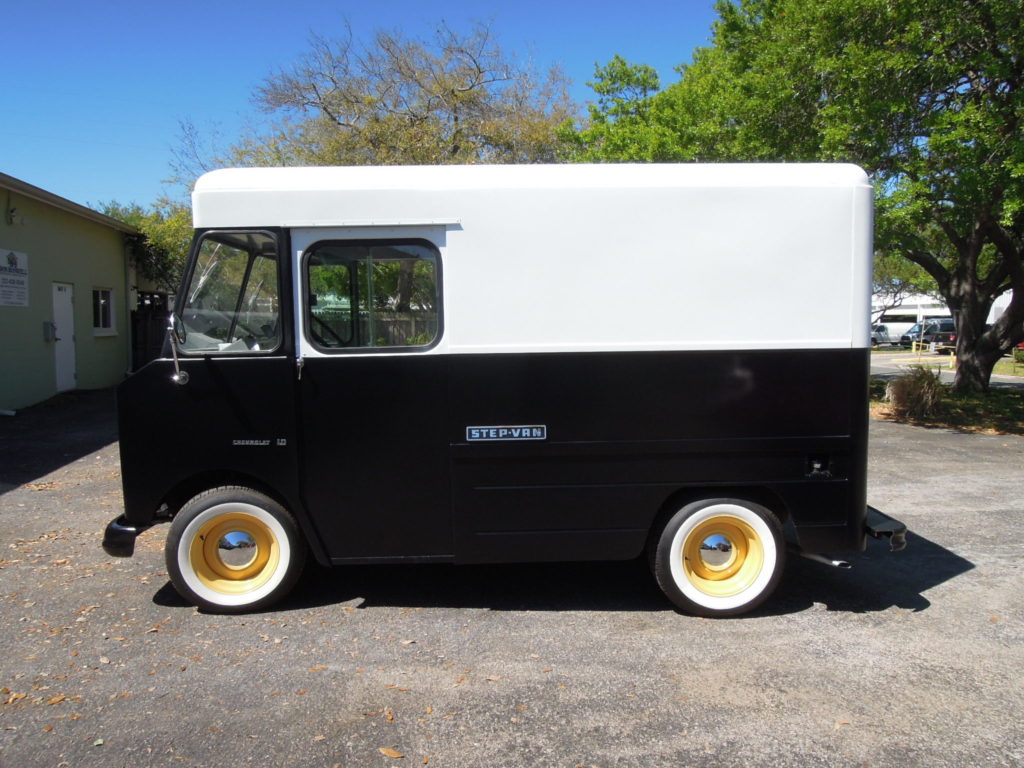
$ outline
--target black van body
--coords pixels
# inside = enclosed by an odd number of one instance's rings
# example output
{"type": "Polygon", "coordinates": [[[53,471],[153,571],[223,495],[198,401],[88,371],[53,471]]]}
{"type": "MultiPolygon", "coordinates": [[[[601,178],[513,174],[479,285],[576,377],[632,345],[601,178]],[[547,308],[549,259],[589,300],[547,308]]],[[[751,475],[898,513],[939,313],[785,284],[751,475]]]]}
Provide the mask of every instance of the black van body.
{"type": "MultiPolygon", "coordinates": [[[[760,603],[779,579],[786,549],[781,532],[789,527],[792,546],[807,554],[864,549],[867,535],[888,536],[901,548],[906,528],[867,507],[868,295],[837,309],[836,328],[847,328],[847,343],[675,343],[663,319],[654,331],[634,319],[594,321],[610,341],[546,348],[538,314],[555,327],[574,324],[586,312],[570,296],[545,289],[523,295],[521,306],[498,290],[482,297],[465,290],[460,270],[482,269],[459,255],[459,235],[477,227],[468,213],[458,224],[429,217],[375,227],[362,221],[202,226],[203,185],[197,187],[197,241],[179,297],[166,355],[131,375],[118,390],[125,513],[106,530],[105,546],[112,554],[131,554],[135,536],[160,520],[172,520],[167,566],[179,591],[209,610],[248,610],[278,599],[293,583],[307,550],[321,563],[453,562],[454,563],[629,559],[647,553],[664,590],[683,609],[708,615],[733,615],[760,603]],[[488,349],[479,323],[461,331],[463,317],[485,317],[489,297],[516,317],[493,330],[511,341],[488,349]],[[556,309],[543,303],[543,291],[558,298],[556,309]]],[[[857,206],[864,207],[862,173],[836,207],[855,230],[838,232],[837,261],[850,251],[854,273],[870,265],[870,213],[858,220],[857,206]]],[[[580,180],[545,168],[537,187],[561,198],[580,180]]],[[[209,205],[231,200],[232,187],[209,185],[209,205]]],[[[460,176],[448,203],[466,193],[484,195],[460,176]]],[[[603,306],[601,312],[632,317],[635,307],[603,306]]],[[[583,171],[605,189],[601,169],[583,171]]],[[[791,269],[814,254],[794,254],[791,269]]],[[[788,224],[765,239],[787,237],[788,224]]],[[[271,200],[275,182],[257,202],[271,200]]]]}

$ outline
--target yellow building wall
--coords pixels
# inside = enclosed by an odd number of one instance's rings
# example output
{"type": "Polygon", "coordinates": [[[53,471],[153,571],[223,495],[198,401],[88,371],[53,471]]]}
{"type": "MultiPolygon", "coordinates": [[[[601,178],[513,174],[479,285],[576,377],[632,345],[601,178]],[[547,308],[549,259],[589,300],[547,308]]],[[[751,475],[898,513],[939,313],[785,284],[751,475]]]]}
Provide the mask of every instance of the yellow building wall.
{"type": "MultiPolygon", "coordinates": [[[[44,323],[53,321],[53,283],[58,282],[73,284],[76,389],[94,389],[112,386],[122,380],[130,364],[129,319],[127,310],[126,257],[124,238],[119,231],[16,193],[10,193],[10,206],[16,209],[14,217],[0,216],[0,257],[12,250],[28,255],[28,306],[0,306],[0,410],[16,410],[44,400],[57,393],[54,343],[44,339],[44,323]],[[113,331],[96,331],[93,327],[93,289],[112,289],[113,331]]],[[[6,190],[0,190],[5,201],[8,196],[6,190]]]]}

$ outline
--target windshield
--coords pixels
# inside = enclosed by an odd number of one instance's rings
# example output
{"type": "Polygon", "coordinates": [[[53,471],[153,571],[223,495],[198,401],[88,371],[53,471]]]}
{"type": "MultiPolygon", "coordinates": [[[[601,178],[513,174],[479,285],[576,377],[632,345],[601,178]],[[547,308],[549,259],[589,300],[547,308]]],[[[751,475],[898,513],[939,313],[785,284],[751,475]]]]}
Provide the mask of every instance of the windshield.
{"type": "Polygon", "coordinates": [[[187,334],[181,351],[195,353],[231,353],[274,350],[280,343],[279,302],[276,243],[268,233],[208,233],[201,241],[197,250],[191,280],[185,294],[181,317],[187,334]]]}

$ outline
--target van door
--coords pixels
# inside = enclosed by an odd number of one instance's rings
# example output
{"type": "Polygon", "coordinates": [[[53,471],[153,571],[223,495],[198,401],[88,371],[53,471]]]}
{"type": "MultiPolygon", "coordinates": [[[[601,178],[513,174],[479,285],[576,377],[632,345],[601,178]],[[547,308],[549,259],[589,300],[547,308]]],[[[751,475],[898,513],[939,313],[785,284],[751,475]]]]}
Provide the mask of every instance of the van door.
{"type": "Polygon", "coordinates": [[[278,253],[287,253],[280,231],[204,231],[198,239],[178,303],[183,337],[178,345],[181,371],[188,376],[172,379],[175,366],[170,358],[153,361],[127,379],[119,389],[119,414],[126,511],[143,523],[172,489],[185,488],[194,493],[214,485],[248,484],[273,493],[292,509],[298,508],[297,431],[295,421],[295,363],[292,334],[285,319],[291,315],[290,270],[280,268],[278,253]]]}
{"type": "Polygon", "coordinates": [[[440,252],[428,239],[404,237],[357,239],[346,232],[293,231],[293,246],[298,254],[300,295],[297,299],[300,354],[299,405],[302,434],[301,482],[304,502],[332,561],[400,558],[447,559],[453,554],[447,458],[447,358],[436,350],[441,337],[440,252]]]}

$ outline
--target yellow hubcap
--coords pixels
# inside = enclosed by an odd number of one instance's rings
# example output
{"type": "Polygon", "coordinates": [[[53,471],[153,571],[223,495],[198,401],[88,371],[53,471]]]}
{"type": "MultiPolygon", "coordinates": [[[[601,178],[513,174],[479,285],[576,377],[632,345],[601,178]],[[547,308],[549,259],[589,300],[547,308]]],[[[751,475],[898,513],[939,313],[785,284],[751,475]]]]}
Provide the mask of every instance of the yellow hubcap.
{"type": "Polygon", "coordinates": [[[701,592],[714,597],[728,597],[739,593],[748,588],[761,572],[764,562],[764,548],[760,537],[750,524],[738,517],[722,515],[710,518],[697,524],[687,535],[682,548],[683,568],[689,582],[701,592]]]}
{"type": "Polygon", "coordinates": [[[199,530],[190,543],[189,558],[192,569],[201,582],[209,588],[223,594],[240,594],[259,589],[274,575],[280,560],[280,547],[272,531],[261,520],[239,511],[219,515],[206,522],[199,530]]]}

